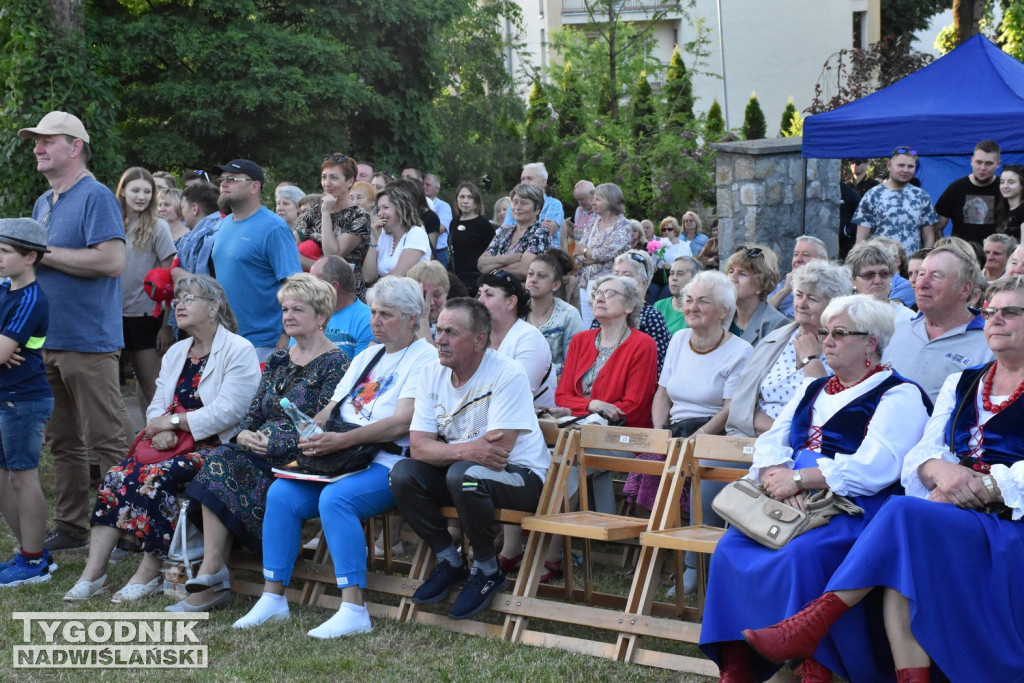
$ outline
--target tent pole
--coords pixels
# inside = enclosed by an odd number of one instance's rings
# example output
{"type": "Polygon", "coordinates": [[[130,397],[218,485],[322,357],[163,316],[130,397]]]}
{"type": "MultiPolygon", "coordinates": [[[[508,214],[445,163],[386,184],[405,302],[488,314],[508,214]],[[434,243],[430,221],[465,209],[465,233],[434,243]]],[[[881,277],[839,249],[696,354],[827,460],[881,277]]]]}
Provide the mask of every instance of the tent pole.
{"type": "Polygon", "coordinates": [[[801,214],[801,228],[800,235],[806,235],[806,210],[807,188],[807,159],[805,156],[802,161],[803,163],[803,192],[801,214]]]}

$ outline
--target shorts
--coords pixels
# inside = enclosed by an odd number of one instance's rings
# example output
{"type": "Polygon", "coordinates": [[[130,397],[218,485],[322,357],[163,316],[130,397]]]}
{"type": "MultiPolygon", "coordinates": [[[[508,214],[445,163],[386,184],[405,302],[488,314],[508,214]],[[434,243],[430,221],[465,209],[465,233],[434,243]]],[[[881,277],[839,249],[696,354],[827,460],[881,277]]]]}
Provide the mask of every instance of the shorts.
{"type": "Polygon", "coordinates": [[[138,351],[156,348],[156,337],[162,326],[161,318],[149,316],[140,316],[136,317],[122,317],[123,326],[124,346],[125,351],[138,351]]]}
{"type": "Polygon", "coordinates": [[[38,468],[44,433],[44,428],[53,410],[55,400],[51,397],[0,402],[0,469],[12,471],[24,471],[38,468]]]}

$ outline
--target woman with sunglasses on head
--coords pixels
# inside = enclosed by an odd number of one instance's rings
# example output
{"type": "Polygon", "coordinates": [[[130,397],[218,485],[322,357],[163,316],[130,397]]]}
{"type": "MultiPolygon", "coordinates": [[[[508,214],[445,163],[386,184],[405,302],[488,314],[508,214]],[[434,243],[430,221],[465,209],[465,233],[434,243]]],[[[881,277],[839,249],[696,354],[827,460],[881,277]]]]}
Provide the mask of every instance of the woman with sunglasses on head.
{"type": "Polygon", "coordinates": [[[233,442],[223,444],[205,453],[202,467],[186,490],[188,496],[202,505],[202,513],[205,554],[197,575],[185,584],[189,597],[166,609],[175,612],[204,611],[227,602],[230,597],[230,573],[226,564],[235,536],[254,553],[260,550],[267,491],[273,479],[271,469],[286,464],[300,455],[299,436],[293,423],[280,404],[285,397],[302,413],[313,416],[327,404],[349,364],[347,357],[324,335],[323,326],[335,310],[336,296],[333,286],[307,273],[287,278],[276,296],[281,304],[284,333],[295,339],[294,346],[276,351],[267,358],[263,374],[249,409],[233,442]]]}
{"type": "MultiPolygon", "coordinates": [[[[904,456],[922,435],[932,405],[922,389],[880,363],[882,352],[892,336],[894,327],[889,306],[861,294],[834,298],[822,314],[819,335],[832,376],[807,380],[772,425],[756,442],[749,478],[761,483],[768,496],[802,511],[808,492],[825,490],[848,497],[865,511],[860,515],[838,514],[829,523],[796,536],[777,551],[761,545],[733,527],[726,532],[712,557],[700,647],[719,664],[723,681],[767,680],[780,666],[758,657],[740,638],[740,630],[775,623],[820,594],[839,565],[886,500],[900,492],[900,471],[904,456]]],[[[854,642],[867,646],[870,636],[863,612],[852,613],[840,634],[803,656],[803,680],[812,683],[831,682],[833,672],[848,680],[877,680],[871,649],[854,661],[836,651],[854,642]]]]}
{"type": "MultiPolygon", "coordinates": [[[[827,585],[827,592],[795,616],[775,626],[744,634],[771,661],[804,656],[849,629],[849,617],[836,621],[849,610],[866,609],[870,620],[863,628],[887,634],[892,656],[863,680],[883,680],[895,667],[898,681],[926,683],[934,667],[951,681],[990,681],[1015,679],[1024,671],[1024,631],[1020,626],[1019,571],[1024,559],[1024,447],[1020,428],[1024,411],[1024,278],[1011,277],[995,281],[986,293],[987,306],[981,309],[987,341],[997,360],[947,377],[922,438],[903,460],[902,481],[908,495],[892,498],[869,526],[827,585]],[[854,608],[870,595],[873,600],[854,608]]],[[[844,660],[869,659],[862,648],[866,642],[839,643],[839,654],[844,660]]]]}
{"type": "MultiPolygon", "coordinates": [[[[365,285],[362,270],[364,259],[370,244],[370,216],[354,202],[350,195],[358,172],[356,161],[341,154],[326,154],[321,165],[321,186],[324,192],[318,205],[310,206],[298,219],[296,226],[300,241],[312,240],[320,249],[311,251],[301,250],[308,254],[338,255],[344,258],[353,268],[357,295],[360,300],[365,300],[365,285]],[[324,222],[329,222],[331,229],[324,230],[324,222]]],[[[316,259],[300,253],[303,270],[308,271],[316,259]]]]}
{"type": "Polygon", "coordinates": [[[63,598],[67,601],[86,600],[107,590],[107,569],[111,552],[118,543],[145,555],[126,585],[111,598],[112,603],[136,601],[158,593],[162,579],[161,568],[177,523],[180,504],[186,486],[203,464],[203,449],[228,441],[236,432],[259,382],[258,360],[252,344],[237,334],[237,324],[221,285],[207,275],[179,278],[172,305],[179,329],[188,333],[190,337],[173,345],[163,357],[155,394],[147,410],[146,437],[158,451],[169,451],[188,433],[195,439],[196,450],[150,464],[140,463],[132,455],[106,473],[93,512],[88,561],[78,580],[63,598]],[[188,412],[168,414],[168,406],[179,405],[188,412]]]}
{"type": "Polygon", "coordinates": [[[363,264],[364,277],[367,284],[372,284],[380,278],[388,275],[405,276],[417,262],[430,261],[431,245],[427,233],[419,223],[419,212],[414,195],[402,181],[392,181],[376,196],[377,210],[371,225],[372,239],[363,264]]]}
{"type": "Polygon", "coordinates": [[[592,217],[575,247],[574,256],[579,267],[580,307],[584,327],[592,326],[593,316],[590,306],[593,299],[590,288],[601,277],[612,274],[615,257],[630,248],[632,233],[631,223],[624,217],[625,199],[620,187],[612,183],[605,183],[597,186],[594,193],[593,210],[596,215],[592,217]]]}
{"type": "Polygon", "coordinates": [[[896,263],[888,249],[872,240],[857,244],[851,249],[846,258],[845,263],[851,271],[856,292],[869,296],[880,302],[890,306],[894,316],[894,323],[912,319],[916,314],[900,302],[889,298],[892,279],[896,271],[896,263]]]}
{"type": "Polygon", "coordinates": [[[730,331],[754,346],[769,333],[789,323],[789,319],[768,304],[767,297],[779,281],[778,258],[774,251],[763,245],[739,246],[726,263],[724,271],[736,286],[737,292],[735,313],[729,324],[730,331]]]}
{"type": "Polygon", "coordinates": [[[144,290],[146,275],[153,269],[169,269],[177,252],[168,223],[157,215],[157,188],[152,175],[144,168],[134,167],[124,171],[115,193],[121,205],[126,237],[125,252],[125,265],[120,277],[122,301],[122,317],[125,351],[138,383],[140,409],[144,412],[153,399],[156,381],[161,365],[160,356],[174,342],[171,328],[164,324],[166,313],[161,310],[154,316],[154,303],[144,290]]]}

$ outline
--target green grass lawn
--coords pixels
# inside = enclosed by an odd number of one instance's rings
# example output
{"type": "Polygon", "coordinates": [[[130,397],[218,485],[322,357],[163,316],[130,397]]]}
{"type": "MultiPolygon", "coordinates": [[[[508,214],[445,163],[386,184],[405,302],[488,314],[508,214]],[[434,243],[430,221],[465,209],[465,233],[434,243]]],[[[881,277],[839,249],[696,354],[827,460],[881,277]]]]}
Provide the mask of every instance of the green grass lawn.
{"type": "MultiPolygon", "coordinates": [[[[568,653],[450,632],[440,628],[399,623],[389,619],[373,619],[373,633],[330,641],[308,639],[306,632],[331,617],[331,610],[309,607],[293,607],[291,620],[247,631],[235,631],[230,625],[249,610],[255,599],[236,595],[226,608],[213,611],[210,619],[195,630],[200,642],[209,647],[209,668],[194,670],[172,669],[13,669],[12,645],[23,643],[21,622],[12,620],[12,612],[160,611],[173,600],[161,596],[125,607],[109,604],[109,595],[123,585],[132,574],[138,560],[133,556],[109,568],[109,591],[85,603],[64,603],[61,596],[74,584],[85,563],[85,553],[62,553],[56,558],[60,567],[50,582],[0,590],[0,669],[5,680],[32,681],[164,681],[242,681],[265,680],[377,681],[618,681],[707,681],[711,679],[568,653]]],[[[7,560],[16,541],[5,524],[0,525],[0,560],[7,560]]],[[[44,454],[41,470],[44,489],[51,500],[53,484],[49,456],[44,454]]],[[[615,582],[615,572],[608,570],[606,581],[615,582]]],[[[625,578],[617,581],[628,589],[625,578]]]]}

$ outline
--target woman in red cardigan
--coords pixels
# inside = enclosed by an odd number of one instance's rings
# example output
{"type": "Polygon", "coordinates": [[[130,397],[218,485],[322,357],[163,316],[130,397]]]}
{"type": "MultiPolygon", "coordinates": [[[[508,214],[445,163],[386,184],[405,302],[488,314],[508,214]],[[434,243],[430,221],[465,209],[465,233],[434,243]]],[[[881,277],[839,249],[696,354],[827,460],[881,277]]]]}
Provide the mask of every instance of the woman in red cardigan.
{"type": "Polygon", "coordinates": [[[642,292],[631,278],[607,276],[598,281],[593,294],[593,313],[601,327],[577,333],[570,342],[561,378],[556,393],[554,414],[580,416],[595,412],[601,413],[612,422],[623,421],[629,427],[652,427],[651,406],[657,380],[657,347],[652,338],[636,329],[644,301],[642,292]]]}

